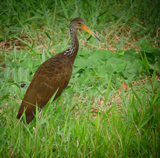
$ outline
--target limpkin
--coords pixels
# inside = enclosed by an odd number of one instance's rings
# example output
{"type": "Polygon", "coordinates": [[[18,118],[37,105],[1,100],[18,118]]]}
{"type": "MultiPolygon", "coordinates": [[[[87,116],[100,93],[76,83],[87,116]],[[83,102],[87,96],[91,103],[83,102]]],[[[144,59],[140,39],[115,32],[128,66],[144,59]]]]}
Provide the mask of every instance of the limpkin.
{"type": "Polygon", "coordinates": [[[72,43],[71,47],[64,51],[52,57],[47,60],[41,65],[39,67],[35,73],[31,82],[25,94],[18,112],[17,117],[18,119],[22,119],[22,115],[25,111],[26,119],[26,123],[29,123],[34,119],[36,111],[36,106],[41,109],[44,107],[51,98],[56,91],[58,91],[57,92],[53,100],[53,101],[57,99],[61,94],[63,89],[67,87],[68,84],[71,77],[73,64],[75,60],[79,48],[79,44],[77,36],[77,29],[84,30],[96,38],[100,41],[99,37],[90,29],[87,27],[85,21],[81,18],[77,18],[73,19],[70,24],[70,31],[72,43]]]}

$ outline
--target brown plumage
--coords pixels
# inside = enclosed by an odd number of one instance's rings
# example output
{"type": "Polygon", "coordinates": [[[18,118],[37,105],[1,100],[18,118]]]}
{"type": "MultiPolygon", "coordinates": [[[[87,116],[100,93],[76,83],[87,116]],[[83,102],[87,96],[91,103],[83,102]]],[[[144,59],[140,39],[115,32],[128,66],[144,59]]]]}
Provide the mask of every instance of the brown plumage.
{"type": "Polygon", "coordinates": [[[42,109],[47,103],[51,98],[56,91],[58,91],[57,92],[54,99],[55,101],[61,94],[63,89],[67,87],[68,84],[71,77],[73,64],[79,48],[79,44],[77,36],[77,30],[79,29],[87,31],[89,33],[100,41],[100,40],[96,34],[89,29],[86,25],[84,20],[80,18],[76,18],[71,21],[70,26],[70,31],[72,42],[72,44],[70,48],[65,51],[58,54],[45,61],[37,70],[34,75],[32,80],[27,90],[20,107],[17,116],[18,119],[20,119],[23,113],[24,112],[25,112],[26,118],[26,122],[29,123],[33,120],[36,112],[36,105],[40,108],[42,109]]]}

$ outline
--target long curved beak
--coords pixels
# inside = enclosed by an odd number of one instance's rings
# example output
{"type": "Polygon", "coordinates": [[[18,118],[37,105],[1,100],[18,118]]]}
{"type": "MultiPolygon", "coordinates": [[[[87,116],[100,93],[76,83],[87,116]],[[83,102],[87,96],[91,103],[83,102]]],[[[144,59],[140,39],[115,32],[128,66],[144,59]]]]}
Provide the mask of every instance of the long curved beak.
{"type": "Polygon", "coordinates": [[[90,34],[94,37],[98,39],[100,42],[100,38],[90,29],[85,25],[83,25],[82,28],[82,30],[84,30],[90,34]]]}

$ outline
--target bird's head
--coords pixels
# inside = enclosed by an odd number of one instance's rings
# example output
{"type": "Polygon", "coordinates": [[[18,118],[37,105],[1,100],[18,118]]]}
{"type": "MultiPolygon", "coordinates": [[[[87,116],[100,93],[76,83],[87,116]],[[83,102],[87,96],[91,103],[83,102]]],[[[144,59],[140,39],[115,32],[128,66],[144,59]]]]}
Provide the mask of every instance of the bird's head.
{"type": "Polygon", "coordinates": [[[94,37],[98,39],[100,41],[99,37],[86,25],[85,21],[81,18],[78,17],[76,18],[71,21],[70,28],[72,28],[76,30],[80,29],[78,30],[84,30],[90,34],[94,37]]]}

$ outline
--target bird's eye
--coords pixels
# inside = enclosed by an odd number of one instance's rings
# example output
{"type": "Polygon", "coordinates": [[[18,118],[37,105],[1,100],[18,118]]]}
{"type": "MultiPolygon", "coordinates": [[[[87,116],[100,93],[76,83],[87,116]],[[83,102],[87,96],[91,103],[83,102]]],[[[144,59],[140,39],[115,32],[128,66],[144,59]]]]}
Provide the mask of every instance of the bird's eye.
{"type": "Polygon", "coordinates": [[[81,24],[81,22],[78,22],[78,24],[81,24]]]}

